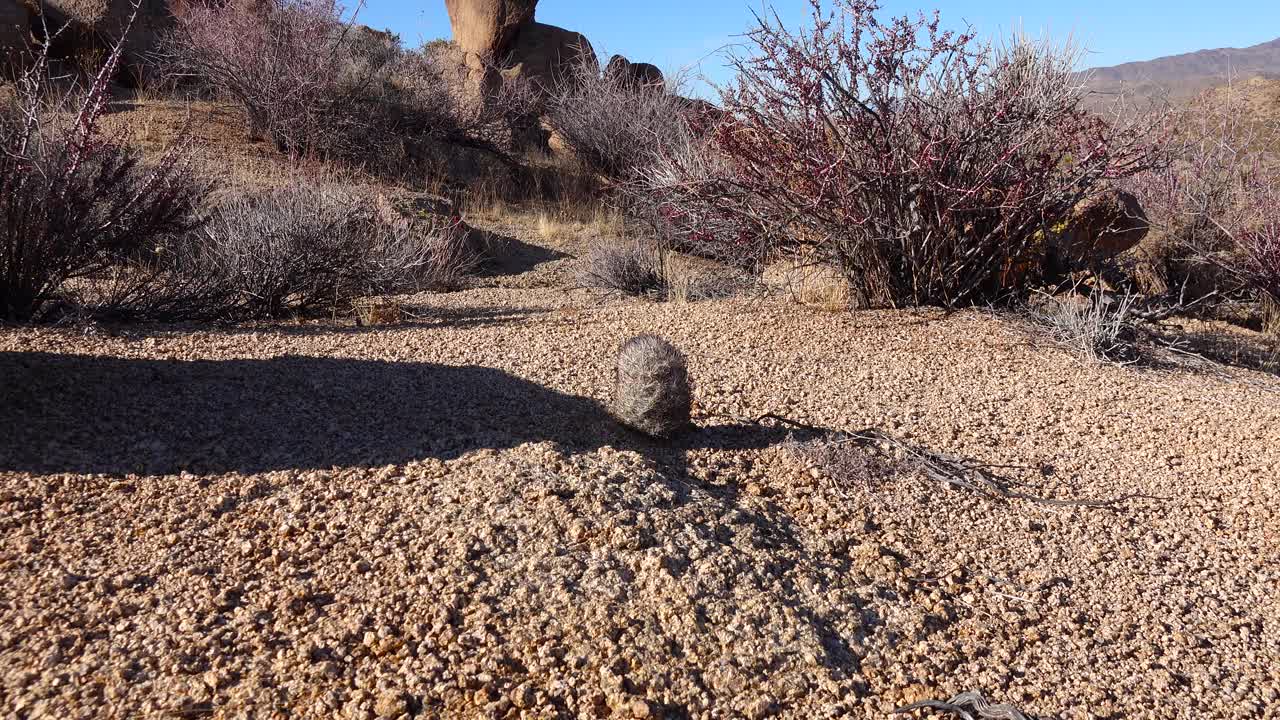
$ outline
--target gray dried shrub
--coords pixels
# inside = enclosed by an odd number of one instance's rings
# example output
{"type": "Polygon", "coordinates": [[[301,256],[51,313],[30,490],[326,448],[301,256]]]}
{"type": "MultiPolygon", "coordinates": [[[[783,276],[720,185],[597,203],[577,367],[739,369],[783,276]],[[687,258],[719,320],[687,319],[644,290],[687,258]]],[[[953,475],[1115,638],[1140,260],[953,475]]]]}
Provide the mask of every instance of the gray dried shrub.
{"type": "Polygon", "coordinates": [[[585,287],[610,293],[633,296],[664,297],[669,289],[665,271],[665,264],[663,250],[650,242],[624,239],[617,241],[598,240],[591,245],[580,271],[580,283],[585,287]]]}
{"type": "Polygon", "coordinates": [[[460,226],[452,223],[428,230],[394,226],[380,219],[370,198],[341,188],[296,185],[263,195],[234,197],[217,209],[194,241],[199,270],[219,279],[230,299],[222,314],[233,319],[255,319],[318,311],[346,310],[355,299],[365,296],[456,287],[477,261],[460,226]]]}
{"type": "Polygon", "coordinates": [[[547,112],[550,123],[581,162],[590,169],[615,179],[632,179],[638,171],[670,149],[685,146],[690,136],[687,102],[663,88],[638,87],[619,74],[602,74],[595,58],[585,54],[560,81],[548,102],[547,112]]]}
{"type": "Polygon", "coordinates": [[[837,435],[833,437],[820,437],[805,441],[790,440],[787,445],[791,452],[810,469],[815,469],[843,487],[875,493],[890,479],[915,472],[917,466],[910,461],[886,455],[852,441],[846,436],[837,435]]]}
{"type": "Polygon", "coordinates": [[[1137,318],[1134,313],[1135,296],[1131,295],[1112,296],[1096,291],[1087,298],[1047,298],[1038,305],[1032,305],[1029,311],[1032,321],[1047,331],[1056,342],[1072,351],[1081,359],[1091,362],[1133,363],[1139,359],[1137,318]]]}
{"type": "Polygon", "coordinates": [[[639,335],[625,342],[618,351],[613,404],[613,412],[620,422],[647,435],[660,438],[670,438],[689,426],[692,400],[686,360],[683,354],[666,340],[653,335],[639,335]]]}

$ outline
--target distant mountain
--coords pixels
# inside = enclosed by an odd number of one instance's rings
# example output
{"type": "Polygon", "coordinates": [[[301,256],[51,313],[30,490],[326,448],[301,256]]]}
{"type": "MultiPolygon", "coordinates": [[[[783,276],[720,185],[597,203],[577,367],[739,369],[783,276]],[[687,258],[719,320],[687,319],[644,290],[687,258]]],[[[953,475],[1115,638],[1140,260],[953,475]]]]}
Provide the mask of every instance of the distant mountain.
{"type": "Polygon", "coordinates": [[[1159,58],[1148,61],[1127,63],[1110,67],[1096,68],[1089,71],[1089,88],[1096,93],[1115,94],[1121,93],[1141,99],[1167,95],[1173,101],[1186,100],[1208,89],[1225,84],[1228,79],[1242,81],[1253,77],[1280,78],[1280,38],[1268,42],[1245,48],[1221,48],[1159,58]]]}

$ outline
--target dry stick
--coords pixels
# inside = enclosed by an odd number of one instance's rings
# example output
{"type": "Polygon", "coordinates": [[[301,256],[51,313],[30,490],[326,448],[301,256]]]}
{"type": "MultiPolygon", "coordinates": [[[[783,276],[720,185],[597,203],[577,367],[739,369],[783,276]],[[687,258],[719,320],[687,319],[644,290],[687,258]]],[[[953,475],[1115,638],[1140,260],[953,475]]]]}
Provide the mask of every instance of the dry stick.
{"type": "Polygon", "coordinates": [[[950,713],[966,720],[975,720],[971,710],[984,720],[1031,720],[1029,717],[1013,706],[1005,704],[991,704],[978,692],[973,691],[958,694],[946,702],[935,700],[926,700],[895,709],[894,714],[905,713],[920,709],[934,709],[950,713]]]}
{"type": "MultiPolygon", "coordinates": [[[[1133,493],[1107,500],[1082,499],[1064,500],[1040,497],[1008,488],[1010,482],[989,471],[992,467],[1017,467],[979,464],[959,457],[924,449],[897,439],[874,427],[853,432],[840,432],[850,443],[879,450],[884,444],[898,449],[917,461],[928,476],[940,482],[975,491],[1004,500],[1020,499],[1051,506],[1081,507],[1115,509],[1117,505],[1131,499],[1167,499],[1145,494],[1133,493]]],[[[821,434],[828,433],[828,429],[806,424],[771,413],[767,413],[756,418],[753,423],[759,424],[766,420],[821,434]]]]}

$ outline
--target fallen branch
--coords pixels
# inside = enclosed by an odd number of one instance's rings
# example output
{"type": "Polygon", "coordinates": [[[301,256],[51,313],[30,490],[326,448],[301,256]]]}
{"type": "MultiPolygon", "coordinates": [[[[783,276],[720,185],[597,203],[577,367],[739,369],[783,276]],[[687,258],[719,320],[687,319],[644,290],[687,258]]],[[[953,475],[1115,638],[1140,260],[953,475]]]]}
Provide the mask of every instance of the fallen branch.
{"type": "MultiPolygon", "coordinates": [[[[925,449],[898,439],[878,429],[868,428],[852,432],[836,431],[840,438],[836,443],[847,443],[885,453],[887,447],[896,450],[915,461],[923,472],[934,480],[1003,500],[1020,499],[1051,506],[1081,507],[1114,509],[1117,505],[1132,499],[1161,499],[1151,495],[1131,494],[1108,500],[1078,499],[1065,500],[1040,497],[1013,489],[1013,482],[992,472],[993,468],[1014,467],[1006,465],[992,465],[977,463],[960,457],[925,449]]],[[[768,420],[821,435],[831,434],[831,430],[803,423],[768,412],[754,419],[756,425],[768,420]]]]}
{"type": "Polygon", "coordinates": [[[1014,707],[1006,704],[991,704],[978,692],[972,691],[957,695],[945,702],[937,700],[926,700],[895,709],[892,714],[900,714],[922,709],[931,709],[946,712],[966,720],[975,720],[974,714],[986,720],[1034,720],[1014,707]]]}

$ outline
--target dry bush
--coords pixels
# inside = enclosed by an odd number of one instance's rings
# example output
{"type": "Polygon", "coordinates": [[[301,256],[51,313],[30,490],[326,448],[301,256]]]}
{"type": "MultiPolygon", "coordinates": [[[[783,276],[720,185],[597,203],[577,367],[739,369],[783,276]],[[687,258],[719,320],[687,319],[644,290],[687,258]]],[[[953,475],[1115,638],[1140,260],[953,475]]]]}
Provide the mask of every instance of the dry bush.
{"type": "Polygon", "coordinates": [[[933,304],[951,306],[997,299],[1024,284],[1049,234],[1098,183],[1136,173],[1155,161],[1143,126],[1107,122],[1083,108],[1083,81],[1076,70],[1080,54],[1075,48],[1016,38],[1002,44],[980,43],[973,32],[941,31],[938,16],[879,20],[877,3],[866,0],[836,0],[834,14],[812,0],[814,23],[802,31],[790,31],[777,20],[763,19],[748,35],[753,54],[734,59],[737,81],[721,93],[725,115],[706,146],[693,145],[663,160],[644,174],[643,186],[658,211],[691,244],[704,245],[706,254],[742,258],[741,265],[760,265],[777,250],[809,248],[845,274],[859,304],[877,306],[933,304]]]}
{"type": "Polygon", "coordinates": [[[1033,322],[1048,332],[1055,341],[1085,361],[1129,364],[1139,360],[1137,318],[1134,314],[1135,297],[1131,295],[1112,296],[1099,291],[1084,298],[1074,297],[1045,297],[1042,302],[1029,306],[1029,314],[1033,322]]]}
{"type": "Polygon", "coordinates": [[[665,252],[655,244],[640,239],[624,239],[614,240],[600,239],[592,243],[579,271],[579,280],[582,286],[606,292],[632,296],[653,297],[665,297],[668,287],[665,266],[665,252]]]}
{"type": "Polygon", "coordinates": [[[188,170],[189,138],[186,134],[151,163],[144,163],[139,153],[127,146],[121,135],[103,136],[99,124],[108,100],[109,82],[121,59],[119,44],[87,87],[55,87],[50,75],[47,49],[39,54],[33,66],[21,75],[0,119],[0,317],[13,320],[39,319],[48,303],[78,285],[106,275],[128,287],[127,293],[142,297],[154,290],[156,257],[177,238],[200,224],[196,207],[206,187],[194,180],[188,170]]]}
{"type": "Polygon", "coordinates": [[[656,438],[671,438],[690,425],[692,397],[685,357],[679,350],[662,338],[652,335],[640,335],[627,340],[618,351],[613,402],[612,409],[618,420],[629,427],[656,438]]]}
{"type": "Polygon", "coordinates": [[[1243,287],[1266,304],[1280,302],[1280,127],[1274,123],[1252,119],[1245,104],[1228,92],[1225,97],[1203,96],[1176,118],[1177,128],[1169,147],[1172,162],[1131,179],[1132,188],[1148,212],[1159,235],[1142,249],[1157,290],[1162,285],[1195,298],[1217,291],[1228,294],[1243,287]]]}
{"type": "Polygon", "coordinates": [[[559,82],[548,101],[547,114],[551,124],[582,164],[613,179],[630,179],[640,169],[657,157],[688,142],[690,132],[686,102],[664,88],[638,87],[619,74],[602,74],[595,57],[584,53],[559,82]]]}
{"type": "Polygon", "coordinates": [[[383,223],[369,198],[340,188],[296,185],[264,195],[237,196],[215,210],[206,226],[191,239],[200,270],[218,279],[230,299],[222,314],[231,319],[273,318],[306,312],[346,310],[356,298],[372,295],[457,287],[479,260],[458,223],[443,225],[428,232],[383,223]]]}
{"type": "Polygon", "coordinates": [[[396,38],[354,24],[355,17],[333,0],[269,0],[265,3],[193,3],[179,14],[176,28],[166,40],[164,55],[171,72],[197,80],[242,106],[251,137],[268,137],[283,151],[298,154],[314,154],[396,172],[412,155],[412,144],[423,139],[442,139],[493,150],[510,141],[512,122],[528,123],[533,101],[530,93],[518,83],[506,83],[490,97],[467,101],[458,93],[457,69],[433,53],[404,51],[396,38]]]}

